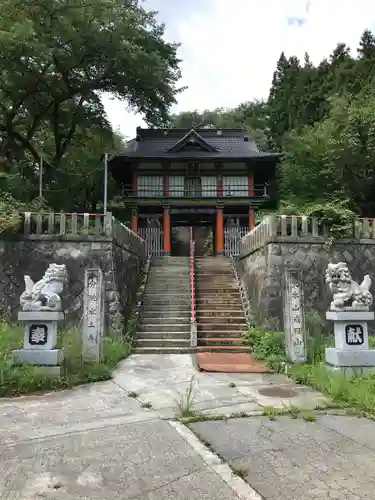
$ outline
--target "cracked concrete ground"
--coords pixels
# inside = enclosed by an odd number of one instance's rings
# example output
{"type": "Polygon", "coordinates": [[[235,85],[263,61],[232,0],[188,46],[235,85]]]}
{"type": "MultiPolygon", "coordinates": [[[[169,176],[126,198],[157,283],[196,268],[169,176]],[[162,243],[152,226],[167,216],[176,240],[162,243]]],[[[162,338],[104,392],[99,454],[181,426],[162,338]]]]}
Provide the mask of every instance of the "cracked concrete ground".
{"type": "Polygon", "coordinates": [[[192,430],[232,466],[241,470],[247,482],[266,500],[358,500],[375,498],[375,472],[374,463],[375,441],[375,422],[348,416],[323,415],[317,417],[316,422],[307,422],[303,420],[293,420],[289,417],[281,417],[274,421],[261,417],[234,419],[226,422],[220,421],[200,422],[191,425],[192,430]]]}
{"type": "MultiPolygon", "coordinates": [[[[189,355],[133,355],[119,365],[112,381],[83,386],[72,390],[42,395],[0,400],[0,464],[4,467],[0,479],[0,498],[5,500],[56,499],[108,500],[117,499],[210,500],[261,499],[254,491],[238,478],[232,476],[226,464],[210,453],[187,428],[170,420],[174,415],[179,394],[183,394],[194,376],[196,400],[195,408],[205,413],[230,414],[243,411],[261,413],[263,406],[281,407],[291,403],[298,406],[313,407],[325,400],[317,391],[298,386],[282,375],[198,373],[189,355]],[[150,409],[141,408],[146,401],[152,405],[150,409]],[[129,397],[129,392],[136,392],[136,398],[129,397]]],[[[356,485],[365,492],[375,488],[363,485],[364,474],[372,481],[366,441],[359,442],[373,432],[372,423],[362,420],[343,425],[336,417],[325,417],[325,424],[308,423],[284,418],[271,423],[259,417],[222,422],[207,422],[194,425],[194,430],[207,434],[206,439],[221,450],[228,460],[247,460],[249,464],[248,482],[257,490],[262,483],[275,488],[265,492],[265,499],[297,498],[292,493],[300,487],[300,469],[295,463],[307,464],[303,469],[311,480],[309,498],[347,498],[334,496],[341,474],[345,479],[347,492],[356,485]],[[354,453],[350,454],[349,445],[342,444],[332,436],[349,434],[353,424],[358,439],[352,446],[354,453]],[[331,472],[330,497],[321,482],[323,462],[331,472]],[[280,447],[292,447],[291,457],[277,452],[280,447]],[[354,466],[361,470],[354,479],[349,474],[349,468],[354,466]],[[267,448],[268,434],[277,440],[267,448]],[[362,435],[359,430],[366,422],[362,435]]],[[[368,498],[363,494],[354,498],[368,498]]]]}

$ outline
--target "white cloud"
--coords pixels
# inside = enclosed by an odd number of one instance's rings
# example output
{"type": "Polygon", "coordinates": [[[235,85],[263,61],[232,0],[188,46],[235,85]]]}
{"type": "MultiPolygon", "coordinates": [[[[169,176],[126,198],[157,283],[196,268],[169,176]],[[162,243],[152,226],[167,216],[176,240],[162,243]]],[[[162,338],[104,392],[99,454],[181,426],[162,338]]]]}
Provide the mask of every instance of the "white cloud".
{"type": "MultiPolygon", "coordinates": [[[[369,0],[290,0],[202,0],[204,7],[204,16],[197,5],[189,16],[185,11],[182,19],[175,18],[173,33],[183,45],[181,52],[183,77],[180,83],[189,87],[180,97],[175,111],[199,109],[200,110],[217,107],[232,107],[244,101],[267,96],[276,62],[282,50],[288,55],[296,55],[302,59],[306,50],[315,64],[330,54],[338,42],[346,42],[355,53],[361,33],[366,28],[372,29],[375,24],[375,4],[369,0]],[[294,18],[300,22],[291,23],[294,18]]],[[[137,125],[144,125],[140,116],[135,116],[127,112],[125,106],[117,101],[104,101],[108,115],[113,125],[128,136],[133,136],[137,125]]]]}

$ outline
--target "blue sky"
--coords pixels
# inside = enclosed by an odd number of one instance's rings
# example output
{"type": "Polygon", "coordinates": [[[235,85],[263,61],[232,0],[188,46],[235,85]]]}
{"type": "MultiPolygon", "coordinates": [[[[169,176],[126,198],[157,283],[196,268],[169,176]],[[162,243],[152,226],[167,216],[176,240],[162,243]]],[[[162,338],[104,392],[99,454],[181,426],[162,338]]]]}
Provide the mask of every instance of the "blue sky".
{"type": "MultiPolygon", "coordinates": [[[[318,62],[332,51],[338,42],[346,42],[355,51],[361,34],[365,28],[375,29],[375,2],[367,0],[260,0],[154,0],[144,0],[147,9],[159,11],[159,19],[166,24],[166,39],[181,42],[180,56],[183,60],[181,86],[189,87],[180,97],[174,111],[201,110],[219,107],[233,107],[244,101],[267,96],[277,60],[282,50],[288,55],[296,55],[302,59],[306,50],[314,62],[318,62]]],[[[104,103],[110,121],[124,136],[133,137],[137,126],[144,126],[141,116],[129,112],[123,103],[105,97],[104,103]]]]}

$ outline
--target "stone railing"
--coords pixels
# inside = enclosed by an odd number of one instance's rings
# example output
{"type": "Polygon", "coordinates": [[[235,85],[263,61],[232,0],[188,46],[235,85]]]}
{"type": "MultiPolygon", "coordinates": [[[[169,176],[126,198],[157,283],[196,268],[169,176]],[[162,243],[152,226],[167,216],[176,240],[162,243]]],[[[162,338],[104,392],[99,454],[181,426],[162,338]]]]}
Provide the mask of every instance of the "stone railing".
{"type": "MultiPolygon", "coordinates": [[[[315,240],[324,241],[331,235],[329,230],[331,222],[327,219],[315,217],[299,216],[291,216],[281,215],[279,216],[268,216],[250,232],[242,238],[241,243],[240,255],[245,255],[265,246],[269,242],[274,241],[315,240]]],[[[353,220],[353,225],[347,234],[342,234],[342,238],[354,239],[375,240],[375,218],[359,218],[353,220]]]]}
{"type": "Polygon", "coordinates": [[[104,239],[110,239],[121,245],[128,247],[135,253],[141,253],[145,252],[145,244],[144,240],[122,223],[113,217],[112,213],[108,212],[104,214],[81,213],[25,212],[23,215],[23,236],[28,239],[37,240],[45,240],[59,238],[79,241],[90,240],[96,241],[104,239]]]}

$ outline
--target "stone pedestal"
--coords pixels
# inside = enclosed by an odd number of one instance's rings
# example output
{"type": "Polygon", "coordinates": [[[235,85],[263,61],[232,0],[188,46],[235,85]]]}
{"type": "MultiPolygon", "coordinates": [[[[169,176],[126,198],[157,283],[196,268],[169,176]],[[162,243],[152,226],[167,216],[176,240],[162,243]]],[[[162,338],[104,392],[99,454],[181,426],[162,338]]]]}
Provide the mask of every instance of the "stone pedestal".
{"type": "Polygon", "coordinates": [[[46,367],[51,374],[61,376],[63,372],[64,350],[56,348],[57,340],[57,328],[58,322],[64,319],[64,313],[60,312],[46,311],[23,311],[18,313],[18,320],[24,322],[24,348],[13,351],[13,361],[17,364],[24,364],[37,365],[46,367]]]}
{"type": "Polygon", "coordinates": [[[347,375],[361,375],[370,372],[375,372],[375,349],[369,349],[368,344],[368,331],[367,322],[374,319],[374,312],[364,311],[344,311],[340,312],[328,311],[325,318],[334,322],[335,348],[326,348],[325,356],[327,366],[329,370],[347,375]]]}

